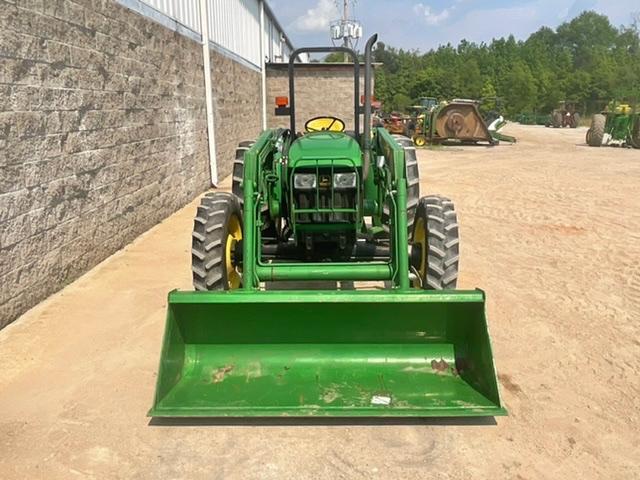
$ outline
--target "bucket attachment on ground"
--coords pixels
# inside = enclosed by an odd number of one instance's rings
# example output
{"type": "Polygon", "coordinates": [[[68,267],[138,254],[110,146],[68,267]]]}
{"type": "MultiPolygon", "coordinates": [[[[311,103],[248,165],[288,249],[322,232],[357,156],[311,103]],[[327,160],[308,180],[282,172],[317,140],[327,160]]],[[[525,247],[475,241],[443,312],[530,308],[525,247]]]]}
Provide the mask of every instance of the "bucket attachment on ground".
{"type": "Polygon", "coordinates": [[[374,291],[170,292],[167,320],[154,405],[149,414],[154,417],[291,416],[488,416],[505,414],[500,401],[484,310],[484,294],[480,291],[415,291],[404,292],[374,291]]]}

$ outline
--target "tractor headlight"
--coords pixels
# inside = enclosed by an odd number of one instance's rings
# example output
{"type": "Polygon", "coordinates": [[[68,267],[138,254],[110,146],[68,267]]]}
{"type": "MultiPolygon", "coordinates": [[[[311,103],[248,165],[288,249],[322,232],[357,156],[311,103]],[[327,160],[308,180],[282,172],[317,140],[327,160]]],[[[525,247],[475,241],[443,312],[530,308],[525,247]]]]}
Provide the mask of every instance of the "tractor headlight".
{"type": "Polygon", "coordinates": [[[294,188],[302,190],[312,189],[316,187],[317,182],[315,174],[299,174],[294,174],[294,188]]]}
{"type": "Polygon", "coordinates": [[[355,172],[348,173],[338,173],[334,174],[333,185],[335,189],[347,189],[356,187],[356,182],[357,178],[355,172]]]}

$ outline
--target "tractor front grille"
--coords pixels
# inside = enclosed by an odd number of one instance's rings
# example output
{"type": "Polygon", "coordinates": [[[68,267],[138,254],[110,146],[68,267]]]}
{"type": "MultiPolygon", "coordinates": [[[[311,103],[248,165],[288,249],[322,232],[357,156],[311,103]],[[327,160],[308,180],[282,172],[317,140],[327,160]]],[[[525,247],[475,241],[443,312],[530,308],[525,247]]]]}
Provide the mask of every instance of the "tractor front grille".
{"type": "Polygon", "coordinates": [[[333,168],[317,168],[315,169],[304,169],[296,170],[295,173],[315,173],[317,179],[315,188],[306,190],[294,189],[292,193],[292,199],[294,219],[298,225],[323,224],[356,224],[358,216],[358,198],[360,186],[360,179],[355,169],[333,168]],[[350,173],[356,172],[356,188],[342,189],[336,189],[333,185],[334,173],[350,173]]]}
{"type": "Polygon", "coordinates": [[[297,220],[300,223],[355,223],[356,219],[356,190],[346,191],[331,191],[331,189],[316,189],[316,190],[296,192],[294,197],[296,206],[297,220]],[[342,210],[352,210],[348,213],[342,210]]]}

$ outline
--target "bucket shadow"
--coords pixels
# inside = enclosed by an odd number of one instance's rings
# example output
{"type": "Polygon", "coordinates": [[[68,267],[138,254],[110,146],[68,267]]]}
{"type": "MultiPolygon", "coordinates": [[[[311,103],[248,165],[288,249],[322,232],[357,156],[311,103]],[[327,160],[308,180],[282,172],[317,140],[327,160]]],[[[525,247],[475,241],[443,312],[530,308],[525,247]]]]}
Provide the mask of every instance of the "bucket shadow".
{"type": "Polygon", "coordinates": [[[497,422],[494,417],[423,417],[419,418],[413,417],[358,417],[354,418],[332,417],[323,418],[313,417],[296,418],[288,417],[236,417],[232,418],[151,418],[147,426],[156,427],[178,427],[207,426],[211,427],[222,426],[235,426],[239,427],[250,426],[289,427],[304,427],[327,426],[339,427],[346,426],[457,426],[496,426],[497,422]]]}

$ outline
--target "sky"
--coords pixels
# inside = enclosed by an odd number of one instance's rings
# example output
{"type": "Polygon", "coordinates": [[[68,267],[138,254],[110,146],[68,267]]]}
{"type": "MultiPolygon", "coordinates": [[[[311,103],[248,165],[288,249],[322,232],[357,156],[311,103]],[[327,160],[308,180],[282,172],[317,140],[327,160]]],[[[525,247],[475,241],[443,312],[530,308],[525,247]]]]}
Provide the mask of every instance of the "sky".
{"type": "MultiPolygon", "coordinates": [[[[380,41],[395,47],[425,51],[449,42],[455,45],[462,39],[477,42],[486,41],[512,34],[518,39],[524,39],[543,26],[556,27],[560,24],[573,18],[586,9],[607,15],[615,26],[631,24],[633,13],[640,13],[640,0],[400,0],[357,0],[351,7],[353,14],[362,24],[364,32],[360,48],[371,34],[378,33],[380,41]]],[[[267,0],[295,47],[312,46],[322,46],[330,44],[328,23],[341,17],[334,0],[267,0]]]]}

